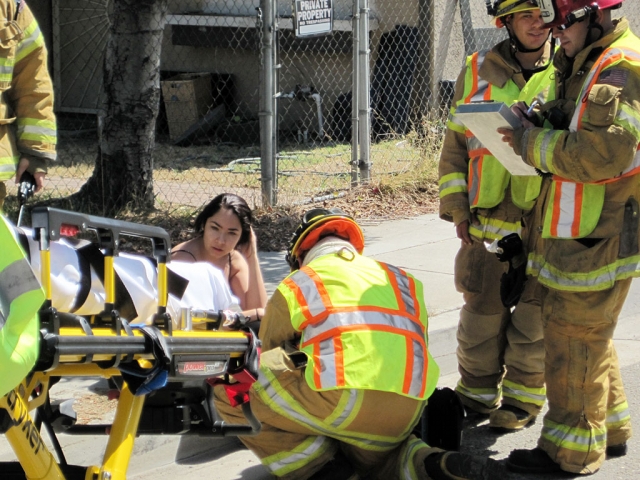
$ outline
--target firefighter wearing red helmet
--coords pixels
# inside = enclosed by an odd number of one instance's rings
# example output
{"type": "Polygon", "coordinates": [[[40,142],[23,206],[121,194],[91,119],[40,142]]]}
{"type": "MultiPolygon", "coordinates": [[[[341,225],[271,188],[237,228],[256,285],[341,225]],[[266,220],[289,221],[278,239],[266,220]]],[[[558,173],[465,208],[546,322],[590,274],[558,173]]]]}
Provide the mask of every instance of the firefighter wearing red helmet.
{"type": "MultiPolygon", "coordinates": [[[[338,210],[314,209],[307,213],[293,236],[286,257],[293,271],[278,287],[268,304],[259,332],[263,347],[259,377],[249,392],[251,408],[263,426],[259,435],[239,437],[273,475],[287,479],[333,480],[364,477],[374,479],[499,478],[487,470],[498,465],[493,460],[430,447],[411,434],[429,397],[436,386],[439,370],[428,350],[427,333],[427,315],[421,283],[404,270],[363,256],[364,240],[362,230],[352,218],[338,210]]],[[[216,387],[216,406],[223,419],[234,422],[246,422],[240,407],[233,407],[220,388],[216,387]]]]}
{"type": "Polygon", "coordinates": [[[584,21],[593,13],[598,10],[621,8],[623,0],[536,0],[540,7],[542,16],[547,26],[563,29],[567,28],[575,23],[584,21]]]}
{"type": "MultiPolygon", "coordinates": [[[[490,426],[501,431],[519,430],[536,419],[545,402],[544,363],[541,316],[538,297],[540,289],[534,280],[528,280],[515,310],[501,301],[500,285],[507,266],[486,250],[485,245],[511,234],[523,235],[522,217],[531,210],[540,185],[540,177],[512,176],[456,117],[456,109],[459,105],[477,101],[497,101],[510,105],[520,99],[527,84],[536,83],[535,92],[551,85],[549,29],[545,27],[535,2],[526,0],[488,0],[487,9],[498,28],[505,28],[508,38],[486,51],[479,51],[468,57],[457,81],[439,165],[440,217],[455,224],[456,232],[462,243],[455,260],[455,282],[457,290],[462,292],[465,304],[461,310],[457,334],[458,342],[457,355],[460,378],[456,390],[469,415],[479,419],[489,414],[490,426]]],[[[534,96],[522,97],[530,103],[534,96]]]]}
{"type": "Polygon", "coordinates": [[[543,285],[542,307],[547,368],[545,372],[549,409],[545,416],[537,449],[512,451],[506,465],[514,471],[547,473],[563,471],[590,475],[598,470],[607,456],[625,456],[631,432],[629,408],[622,383],[617,355],[612,340],[618,317],[628,293],[632,277],[640,276],[639,221],[640,175],[640,113],[637,100],[640,96],[640,39],[631,32],[626,19],[612,20],[612,10],[622,4],[621,0],[539,0],[543,14],[553,28],[553,34],[561,46],[554,59],[556,100],[545,104],[541,109],[547,121],[541,128],[523,119],[523,127],[514,131],[499,129],[525,162],[537,168],[545,178],[534,210],[532,230],[537,233],[531,244],[527,271],[543,285]]]}

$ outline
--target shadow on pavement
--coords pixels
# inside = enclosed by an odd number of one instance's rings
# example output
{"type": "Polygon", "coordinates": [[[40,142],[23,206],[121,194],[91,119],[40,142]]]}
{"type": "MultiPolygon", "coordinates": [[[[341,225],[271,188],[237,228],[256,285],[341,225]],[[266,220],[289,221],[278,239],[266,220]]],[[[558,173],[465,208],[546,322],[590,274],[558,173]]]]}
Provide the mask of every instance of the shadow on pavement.
{"type": "Polygon", "coordinates": [[[175,458],[175,463],[181,465],[196,465],[214,461],[240,450],[245,450],[246,448],[237,437],[203,437],[194,435],[192,436],[184,436],[180,438],[175,458]]]}

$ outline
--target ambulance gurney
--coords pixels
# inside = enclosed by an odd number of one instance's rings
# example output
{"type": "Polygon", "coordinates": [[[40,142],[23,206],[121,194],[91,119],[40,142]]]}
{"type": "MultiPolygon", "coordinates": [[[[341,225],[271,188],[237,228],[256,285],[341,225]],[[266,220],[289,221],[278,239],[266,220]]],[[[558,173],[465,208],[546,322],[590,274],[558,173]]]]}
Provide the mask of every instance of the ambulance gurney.
{"type": "MultiPolygon", "coordinates": [[[[115,309],[132,324],[150,324],[158,308],[158,267],[156,258],[124,252],[118,252],[121,241],[119,237],[102,244],[98,239],[78,239],[79,229],[68,222],[72,221],[70,213],[51,210],[44,212],[38,209],[34,213],[34,222],[38,225],[48,219],[59,227],[60,233],[53,231],[48,248],[50,289],[52,306],[59,311],[84,316],[97,314],[103,311],[105,300],[105,274],[113,271],[115,292],[115,309]],[[112,251],[113,268],[105,269],[105,252],[112,251]],[[118,245],[108,245],[112,241],[118,245]]],[[[180,321],[186,314],[182,309],[207,310],[239,310],[238,301],[232,294],[222,272],[207,262],[187,263],[173,261],[166,265],[166,282],[168,293],[167,310],[173,321],[173,327],[179,328],[180,321]]],[[[33,228],[15,228],[15,233],[27,254],[32,268],[38,277],[42,278],[42,263],[38,233],[33,228]]],[[[140,232],[150,235],[155,234],[149,226],[132,224],[140,232]]],[[[78,223],[87,223],[83,215],[73,219],[78,223]]],[[[113,224],[122,225],[126,223],[103,219],[113,224]]]]}
{"type": "MultiPolygon", "coordinates": [[[[185,304],[189,287],[188,272],[178,283],[182,285],[170,295],[168,259],[170,248],[169,236],[163,229],[48,208],[38,207],[32,213],[32,229],[28,238],[20,236],[34,263],[35,256],[46,299],[40,313],[41,329],[40,354],[34,369],[18,387],[0,399],[0,428],[11,445],[19,463],[3,462],[0,466],[3,478],[82,479],[125,479],[136,434],[244,435],[257,433],[260,427],[242,394],[257,377],[260,341],[245,327],[243,315],[216,307],[231,305],[232,297],[228,294],[229,305],[215,305],[215,300],[200,298],[196,309],[185,304]],[[55,406],[49,401],[49,390],[60,378],[98,376],[114,380],[120,387],[114,422],[108,425],[75,425],[75,415],[66,402],[55,406]],[[136,312],[148,312],[148,306],[131,298],[124,302],[119,297],[131,279],[123,281],[128,263],[137,259],[118,262],[120,237],[126,235],[149,239],[152,245],[156,283],[153,288],[156,311],[149,315],[137,313],[135,325],[115,307],[134,308],[136,312]],[[65,302],[52,300],[53,283],[52,256],[55,251],[64,252],[58,246],[88,248],[86,243],[60,237],[93,232],[97,239],[91,258],[81,269],[92,276],[88,294],[73,295],[70,311],[63,311],[54,307],[65,302]],[[105,434],[109,436],[103,462],[97,466],[69,466],[55,434],[61,432],[72,434],[105,434]],[[210,381],[229,384],[229,391],[237,391],[248,425],[230,425],[215,418],[210,381]],[[56,452],[57,462],[40,437],[41,426],[45,428],[56,452]],[[88,314],[87,299],[105,298],[99,310],[88,314]],[[167,305],[171,295],[174,303],[171,312],[167,305]],[[204,326],[202,330],[189,330],[196,325],[204,326]],[[177,311],[184,323],[173,318],[177,311]],[[119,288],[115,287],[119,276],[122,282],[119,288]],[[36,409],[34,419],[28,413],[36,409]],[[202,308],[204,304],[212,305],[211,309],[202,308]]],[[[151,276],[146,275],[140,280],[144,285],[151,276]]]]}

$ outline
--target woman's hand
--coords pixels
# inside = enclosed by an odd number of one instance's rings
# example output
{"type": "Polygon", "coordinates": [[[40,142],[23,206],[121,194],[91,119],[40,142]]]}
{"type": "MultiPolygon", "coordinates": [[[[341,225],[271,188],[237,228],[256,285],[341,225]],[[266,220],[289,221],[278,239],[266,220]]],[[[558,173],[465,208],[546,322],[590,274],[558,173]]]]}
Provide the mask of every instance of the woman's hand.
{"type": "Polygon", "coordinates": [[[248,261],[252,256],[256,254],[257,250],[257,237],[252,227],[250,227],[250,238],[248,242],[242,245],[237,247],[236,250],[242,254],[248,261]]]}
{"type": "Polygon", "coordinates": [[[240,303],[243,309],[265,308],[268,299],[259,261],[257,243],[257,237],[252,227],[250,239],[246,244],[235,248],[244,258],[248,267],[248,285],[242,294],[234,290],[234,294],[240,299],[240,303]]]}

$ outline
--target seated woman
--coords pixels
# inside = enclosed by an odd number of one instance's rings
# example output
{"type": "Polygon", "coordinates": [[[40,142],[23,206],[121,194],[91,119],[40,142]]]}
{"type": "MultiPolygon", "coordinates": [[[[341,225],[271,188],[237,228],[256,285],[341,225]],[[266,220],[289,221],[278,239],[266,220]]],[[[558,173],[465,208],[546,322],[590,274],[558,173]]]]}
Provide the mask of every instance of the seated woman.
{"type": "Polygon", "coordinates": [[[233,294],[237,297],[244,315],[252,320],[261,320],[268,299],[257,255],[257,239],[251,227],[252,220],[252,212],[244,199],[234,194],[227,193],[216,196],[202,211],[195,220],[196,237],[180,244],[172,249],[172,260],[187,262],[208,262],[220,269],[227,280],[233,294]]]}

